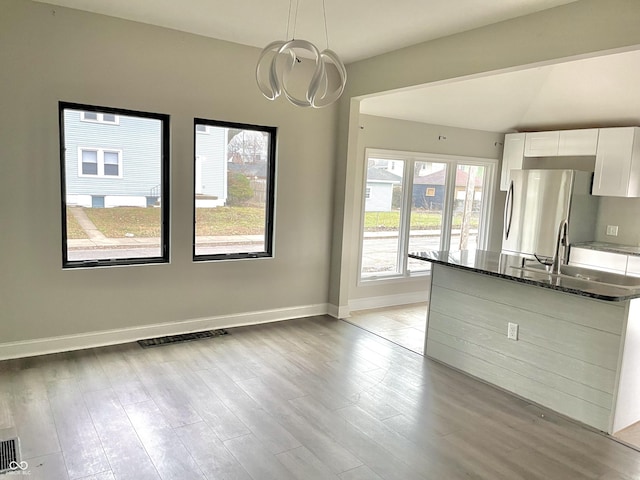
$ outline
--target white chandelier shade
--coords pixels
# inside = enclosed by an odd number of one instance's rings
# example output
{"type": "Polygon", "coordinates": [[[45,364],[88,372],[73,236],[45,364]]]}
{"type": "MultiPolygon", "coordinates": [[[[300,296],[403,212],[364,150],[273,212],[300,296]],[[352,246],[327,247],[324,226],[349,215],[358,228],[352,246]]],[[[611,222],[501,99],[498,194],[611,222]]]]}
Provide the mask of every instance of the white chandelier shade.
{"type": "Polygon", "coordinates": [[[320,52],[318,48],[310,42],[302,39],[294,39],[287,41],[275,41],[266,46],[261,53],[256,68],[256,78],[259,89],[267,99],[274,100],[282,94],[295,106],[319,108],[329,105],[337,100],[342,94],[345,88],[347,75],[345,66],[334,51],[327,49],[320,52]],[[304,98],[299,98],[293,94],[289,84],[297,65],[301,62],[301,58],[313,62],[313,72],[304,98]],[[337,75],[329,75],[327,65],[333,65],[337,75]],[[304,51],[305,55],[299,56],[295,50],[304,51]]]}

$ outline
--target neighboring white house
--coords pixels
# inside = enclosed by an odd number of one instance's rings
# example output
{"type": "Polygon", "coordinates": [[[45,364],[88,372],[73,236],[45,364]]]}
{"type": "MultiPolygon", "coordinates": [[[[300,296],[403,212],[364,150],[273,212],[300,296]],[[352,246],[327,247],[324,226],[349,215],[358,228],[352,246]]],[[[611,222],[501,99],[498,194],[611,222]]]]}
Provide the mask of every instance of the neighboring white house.
{"type": "Polygon", "coordinates": [[[228,128],[199,124],[196,127],[195,156],[195,204],[197,208],[222,206],[226,204],[228,190],[227,177],[227,162],[228,152],[227,142],[228,128]]]}
{"type": "Polygon", "coordinates": [[[393,192],[394,185],[401,185],[402,177],[390,172],[385,168],[369,167],[367,171],[367,180],[365,190],[365,211],[388,211],[392,210],[393,192]]]}

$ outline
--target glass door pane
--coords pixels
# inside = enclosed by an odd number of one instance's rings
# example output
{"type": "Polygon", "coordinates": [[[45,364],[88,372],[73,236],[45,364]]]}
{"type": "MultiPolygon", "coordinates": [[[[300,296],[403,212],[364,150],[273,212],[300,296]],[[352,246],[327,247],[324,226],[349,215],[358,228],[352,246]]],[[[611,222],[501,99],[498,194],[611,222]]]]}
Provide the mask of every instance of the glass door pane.
{"type": "Polygon", "coordinates": [[[452,216],[452,225],[450,245],[450,250],[472,250],[478,248],[478,233],[481,229],[482,207],[485,189],[486,168],[483,166],[458,164],[457,169],[453,211],[452,216]]]}
{"type": "Polygon", "coordinates": [[[405,162],[401,160],[394,160],[378,159],[369,157],[368,164],[365,191],[365,204],[363,234],[361,274],[362,278],[386,275],[393,275],[401,273],[399,261],[400,241],[400,228],[402,215],[403,183],[405,162]]]}
{"type": "MultiPolygon", "coordinates": [[[[408,252],[415,252],[437,250],[441,250],[443,211],[446,195],[446,179],[447,167],[446,163],[422,162],[415,162],[414,166],[410,218],[408,252]]],[[[430,270],[430,263],[409,258],[407,265],[408,270],[414,272],[430,270]]]]}

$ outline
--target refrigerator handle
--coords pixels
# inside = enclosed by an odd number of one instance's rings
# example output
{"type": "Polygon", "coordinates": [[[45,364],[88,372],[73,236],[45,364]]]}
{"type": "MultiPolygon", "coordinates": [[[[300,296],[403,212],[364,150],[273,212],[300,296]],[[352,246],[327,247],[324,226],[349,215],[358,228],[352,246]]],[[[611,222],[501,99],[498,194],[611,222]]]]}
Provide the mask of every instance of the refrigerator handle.
{"type": "Polygon", "coordinates": [[[508,239],[510,232],[513,214],[513,203],[514,183],[512,179],[509,188],[505,205],[504,223],[505,225],[505,240],[508,239]]]}

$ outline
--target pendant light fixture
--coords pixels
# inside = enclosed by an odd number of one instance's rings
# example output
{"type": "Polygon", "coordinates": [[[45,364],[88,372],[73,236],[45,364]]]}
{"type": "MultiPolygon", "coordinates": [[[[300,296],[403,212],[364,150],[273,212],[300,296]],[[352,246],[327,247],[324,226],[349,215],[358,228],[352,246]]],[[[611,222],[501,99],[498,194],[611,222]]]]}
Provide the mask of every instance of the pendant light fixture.
{"type": "MultiPolygon", "coordinates": [[[[346,70],[343,63],[335,52],[329,49],[325,0],[322,0],[325,32],[326,49],[321,51],[311,42],[295,38],[299,0],[295,0],[294,28],[291,40],[283,41],[275,41],[267,45],[262,51],[257,63],[256,72],[256,78],[259,89],[267,99],[274,100],[283,94],[288,101],[297,106],[319,108],[332,104],[342,95],[346,84],[346,70]],[[309,78],[309,82],[304,98],[298,98],[294,92],[293,84],[306,74],[309,78]],[[312,67],[307,66],[306,62],[312,62],[312,67]],[[296,75],[297,72],[304,75],[296,75]]],[[[289,29],[293,0],[290,0],[286,39],[289,38],[289,29]]]]}

